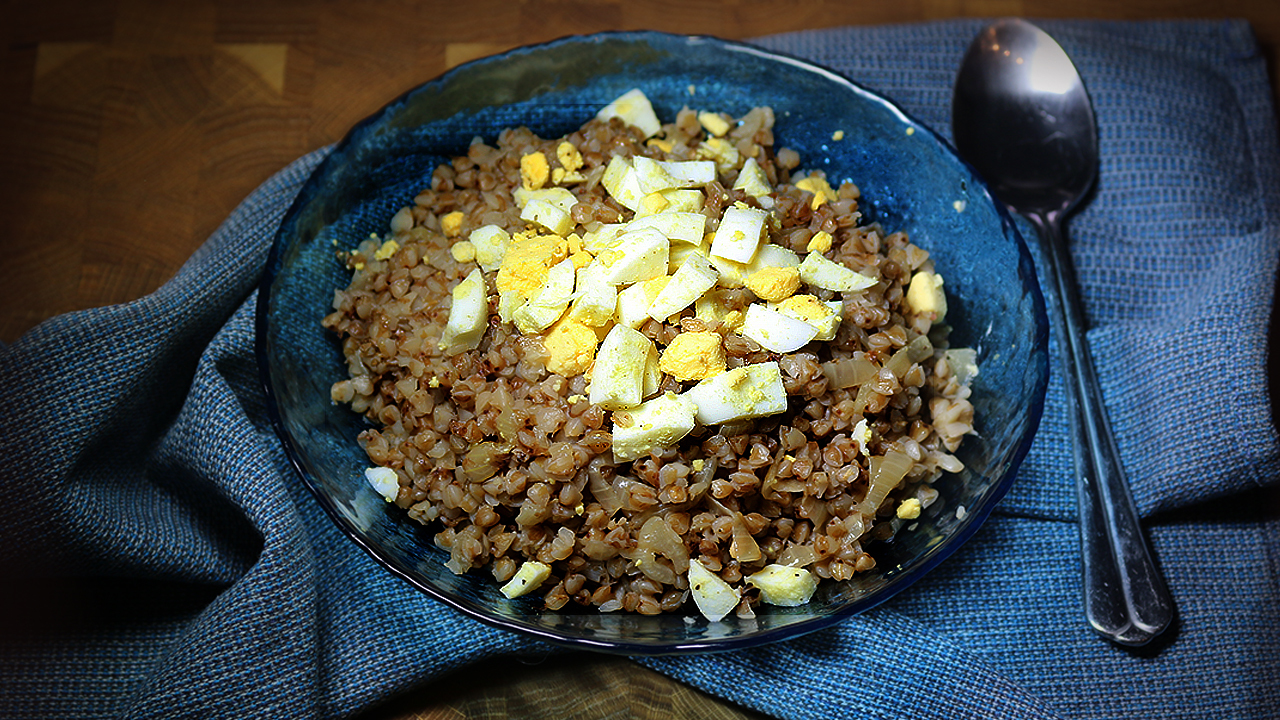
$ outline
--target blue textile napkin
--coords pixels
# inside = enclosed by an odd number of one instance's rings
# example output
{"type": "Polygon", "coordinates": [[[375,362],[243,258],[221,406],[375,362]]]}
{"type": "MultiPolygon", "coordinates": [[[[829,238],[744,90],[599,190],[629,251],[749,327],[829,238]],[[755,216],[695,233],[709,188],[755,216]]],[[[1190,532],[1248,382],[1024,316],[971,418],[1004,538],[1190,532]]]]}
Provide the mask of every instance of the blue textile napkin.
{"type": "MultiPolygon", "coordinates": [[[[1097,106],[1103,160],[1097,191],[1069,227],[1096,360],[1137,503],[1178,607],[1178,624],[1151,647],[1125,650],[1097,638],[1082,622],[1072,473],[1061,382],[1055,374],[1039,435],[1012,491],[974,539],[928,577],[882,607],[811,635],[745,652],[642,660],[647,666],[738,703],[784,718],[1172,718],[1280,716],[1280,519],[1258,503],[1280,480],[1280,448],[1266,393],[1266,342],[1280,243],[1280,159],[1265,63],[1243,22],[1044,23],[1077,63],[1097,106]]],[[[335,528],[294,475],[266,421],[252,348],[255,285],[277,223],[323,150],[292,163],[246,199],[170,283],[137,302],[55,317],[0,351],[0,450],[0,565],[7,604],[0,626],[0,717],[329,717],[350,715],[450,670],[498,654],[546,655],[552,648],[466,619],[387,574],[335,528]]],[[[979,22],[954,22],[816,31],[761,39],[759,45],[815,61],[894,98],[916,117],[947,133],[953,73],[979,22]]]]}

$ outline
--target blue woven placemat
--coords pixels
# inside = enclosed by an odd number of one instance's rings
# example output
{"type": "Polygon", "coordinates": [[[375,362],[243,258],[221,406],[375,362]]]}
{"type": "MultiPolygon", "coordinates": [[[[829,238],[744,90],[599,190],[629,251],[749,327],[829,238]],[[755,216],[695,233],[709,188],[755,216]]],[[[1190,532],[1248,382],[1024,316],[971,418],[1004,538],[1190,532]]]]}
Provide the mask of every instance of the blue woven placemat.
{"type": "MultiPolygon", "coordinates": [[[[1247,25],[1239,22],[1044,22],[1078,64],[1097,105],[1103,159],[1097,192],[1070,227],[1096,359],[1137,502],[1178,606],[1178,625],[1152,647],[1129,651],[1098,640],[1081,622],[1071,471],[1061,385],[1054,381],[1037,441],[1011,493],[976,537],[951,560],[887,605],[822,632],[749,652],[643,661],[663,673],[779,717],[960,718],[1275,718],[1280,708],[1280,519],[1259,504],[1260,490],[1280,482],[1280,450],[1266,392],[1266,341],[1280,242],[1280,161],[1265,65],[1247,25]]],[[[275,226],[322,151],[296,160],[247,199],[169,284],[137,302],[56,317],[0,351],[0,449],[0,566],[11,607],[0,623],[0,717],[327,717],[351,714],[454,668],[500,653],[547,654],[548,647],[470,621],[391,578],[337,531],[290,470],[264,417],[252,351],[253,290],[275,226]],[[59,622],[32,629],[23,619],[37,609],[59,622]]],[[[947,133],[953,71],[979,22],[821,30],[762,39],[760,45],[816,61],[896,99],[913,115],[947,133]]]]}

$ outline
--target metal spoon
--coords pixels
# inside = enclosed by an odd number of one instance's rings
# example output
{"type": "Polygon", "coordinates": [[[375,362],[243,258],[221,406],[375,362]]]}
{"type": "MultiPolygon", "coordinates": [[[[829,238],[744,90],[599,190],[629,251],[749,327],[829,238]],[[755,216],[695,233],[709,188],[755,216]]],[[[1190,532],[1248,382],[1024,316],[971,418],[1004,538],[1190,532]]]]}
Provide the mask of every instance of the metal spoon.
{"type": "Polygon", "coordinates": [[[1175,612],[1167,588],[1147,549],[1109,423],[1085,334],[1085,325],[1062,222],[1093,185],[1098,165],[1098,140],[1092,104],[1076,69],[1060,46],[1038,27],[1018,19],[1005,19],[988,26],[971,42],[959,71],[953,95],[953,136],[960,154],[988,181],[995,195],[1034,225],[1042,241],[1058,299],[1056,325],[1066,373],[1067,399],[1072,414],[1073,452],[1077,476],[1086,620],[1095,630],[1119,644],[1144,645],[1168,626],[1175,612]]]}

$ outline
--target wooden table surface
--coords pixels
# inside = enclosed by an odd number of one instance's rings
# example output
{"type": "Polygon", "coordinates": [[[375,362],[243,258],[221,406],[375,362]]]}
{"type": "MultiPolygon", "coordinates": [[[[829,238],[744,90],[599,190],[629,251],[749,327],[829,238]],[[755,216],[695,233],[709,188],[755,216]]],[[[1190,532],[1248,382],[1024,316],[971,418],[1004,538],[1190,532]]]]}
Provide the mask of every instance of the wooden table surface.
{"type": "MultiPolygon", "coordinates": [[[[1251,21],[1273,69],[1280,44],[1280,4],[1272,0],[859,0],[662,0],[469,0],[465,2],[244,0],[5,1],[0,10],[0,34],[5,37],[0,79],[0,341],[11,341],[42,320],[62,312],[137,299],[164,283],[247,194],[285,164],[308,151],[338,140],[350,126],[407,89],[463,61],[532,42],[603,30],[651,29],[742,38],[811,28],[999,15],[1120,19],[1242,17],[1251,21]]],[[[373,712],[377,718],[585,717],[756,717],[620,659],[577,656],[529,662],[498,660],[438,681],[373,712]]]]}

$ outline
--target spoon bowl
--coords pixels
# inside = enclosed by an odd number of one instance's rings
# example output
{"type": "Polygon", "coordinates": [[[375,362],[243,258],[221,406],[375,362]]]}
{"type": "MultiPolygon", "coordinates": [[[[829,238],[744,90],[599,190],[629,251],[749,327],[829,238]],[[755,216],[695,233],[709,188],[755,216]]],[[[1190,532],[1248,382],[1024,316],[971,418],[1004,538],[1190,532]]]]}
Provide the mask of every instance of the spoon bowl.
{"type": "Polygon", "coordinates": [[[994,193],[1019,213],[1045,215],[1069,212],[1089,190],[1096,176],[1098,145],[1096,124],[1091,103],[1078,73],[1061,47],[1047,33],[1028,23],[1009,19],[989,26],[971,43],[956,84],[952,117],[965,120],[954,124],[954,138],[960,152],[990,184],[994,193]]]}
{"type": "Polygon", "coordinates": [[[1165,630],[1172,620],[1174,606],[1142,534],[1089,350],[1084,317],[1063,226],[1066,216],[1082,201],[1095,181],[1098,164],[1098,134],[1092,104],[1077,70],[1059,44],[1038,27],[1019,19],[1003,19],[987,27],[971,43],[958,74],[953,95],[953,135],[958,151],[988,183],[996,197],[1032,222],[1043,244],[1056,297],[1054,325],[1065,371],[1080,522],[1085,616],[1090,626],[1116,643],[1133,646],[1144,645],[1165,630]]]}

